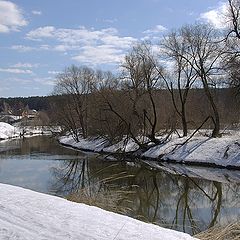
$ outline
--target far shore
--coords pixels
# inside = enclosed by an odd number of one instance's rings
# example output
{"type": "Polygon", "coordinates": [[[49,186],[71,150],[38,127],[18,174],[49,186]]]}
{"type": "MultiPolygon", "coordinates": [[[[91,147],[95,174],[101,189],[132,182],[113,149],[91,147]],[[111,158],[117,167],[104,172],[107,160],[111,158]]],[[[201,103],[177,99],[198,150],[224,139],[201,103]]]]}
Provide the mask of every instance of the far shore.
{"type": "Polygon", "coordinates": [[[100,153],[107,156],[107,159],[115,158],[118,159],[127,159],[129,160],[139,158],[139,159],[173,163],[178,163],[195,166],[214,167],[226,169],[240,170],[240,131],[228,131],[220,138],[212,138],[198,134],[193,137],[188,141],[187,137],[179,138],[173,135],[169,140],[164,143],[150,147],[145,151],[140,151],[136,143],[130,138],[121,141],[111,145],[106,139],[99,137],[93,137],[85,139],[79,138],[78,142],[74,140],[71,136],[61,136],[58,140],[61,145],[72,148],[79,151],[100,153]]]}

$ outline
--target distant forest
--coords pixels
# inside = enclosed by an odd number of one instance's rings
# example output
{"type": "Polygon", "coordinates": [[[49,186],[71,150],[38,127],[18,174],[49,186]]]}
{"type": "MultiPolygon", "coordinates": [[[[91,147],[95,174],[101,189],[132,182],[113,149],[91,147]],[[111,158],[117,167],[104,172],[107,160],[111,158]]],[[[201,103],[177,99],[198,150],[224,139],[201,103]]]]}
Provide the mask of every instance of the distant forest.
{"type": "Polygon", "coordinates": [[[18,108],[19,105],[27,106],[28,104],[29,109],[34,109],[38,111],[45,111],[49,110],[51,101],[54,96],[33,96],[31,97],[14,97],[4,98],[0,98],[0,106],[1,112],[3,109],[3,104],[4,102],[10,105],[12,109],[13,108],[18,108]]]}

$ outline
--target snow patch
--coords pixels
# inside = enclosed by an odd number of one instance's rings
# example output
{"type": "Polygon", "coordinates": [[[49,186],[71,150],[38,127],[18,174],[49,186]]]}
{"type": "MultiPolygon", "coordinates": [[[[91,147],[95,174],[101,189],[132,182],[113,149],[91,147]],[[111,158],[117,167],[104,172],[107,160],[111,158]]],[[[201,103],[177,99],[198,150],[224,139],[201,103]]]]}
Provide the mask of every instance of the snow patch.
{"type": "Polygon", "coordinates": [[[16,128],[13,126],[9,124],[4,122],[0,122],[0,139],[7,139],[18,135],[19,133],[17,129],[18,128],[16,128]]]}
{"type": "Polygon", "coordinates": [[[23,134],[26,138],[27,137],[35,135],[42,135],[42,134],[46,135],[50,135],[52,134],[51,130],[52,130],[59,133],[60,129],[56,127],[51,128],[47,126],[13,126],[9,124],[4,122],[0,122],[0,140],[15,138],[19,137],[23,134]]]}

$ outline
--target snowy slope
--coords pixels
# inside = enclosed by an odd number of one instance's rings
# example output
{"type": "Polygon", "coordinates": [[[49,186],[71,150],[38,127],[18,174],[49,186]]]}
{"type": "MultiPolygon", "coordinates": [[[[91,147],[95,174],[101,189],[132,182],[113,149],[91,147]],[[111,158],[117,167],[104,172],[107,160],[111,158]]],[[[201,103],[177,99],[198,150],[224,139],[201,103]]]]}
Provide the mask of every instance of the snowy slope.
{"type": "MultiPolygon", "coordinates": [[[[174,161],[184,163],[184,162],[195,163],[202,165],[210,164],[223,167],[240,167],[240,131],[231,131],[219,138],[211,138],[198,134],[190,139],[187,137],[180,138],[176,135],[172,135],[166,143],[152,147],[141,155],[136,156],[161,160],[162,159],[170,162],[174,161]]],[[[60,143],[83,150],[88,150],[96,152],[100,152],[103,151],[109,153],[123,152],[124,151],[129,153],[138,150],[138,146],[130,137],[127,141],[125,140],[119,141],[118,143],[109,146],[108,142],[102,138],[96,138],[82,139],[81,137],[78,143],[70,136],[64,136],[59,139],[60,143]]],[[[162,136],[163,140],[166,136],[162,136]]]]}
{"type": "MultiPolygon", "coordinates": [[[[36,135],[43,135],[41,134],[50,135],[51,133],[51,128],[47,127],[35,126],[36,127],[30,126],[23,126],[25,127],[17,126],[13,126],[9,124],[4,122],[0,122],[0,140],[15,138],[20,137],[20,136],[24,131],[24,136],[26,137],[36,135]]],[[[60,131],[57,127],[52,129],[52,130],[56,131],[54,132],[60,131]]]]}
{"type": "Polygon", "coordinates": [[[175,231],[162,228],[152,224],[148,224],[128,217],[113,213],[94,207],[82,204],[71,202],[61,198],[35,192],[10,185],[0,184],[0,239],[36,240],[41,239],[49,239],[64,240],[68,239],[85,240],[114,240],[149,240],[153,239],[170,240],[189,240],[194,238],[186,234],[175,231]]]}
{"type": "Polygon", "coordinates": [[[108,144],[106,140],[102,138],[92,138],[86,139],[80,138],[78,143],[70,136],[63,136],[59,138],[59,142],[63,144],[68,145],[74,148],[76,148],[93,151],[99,152],[103,150],[104,147],[108,144]]]}
{"type": "Polygon", "coordinates": [[[148,151],[143,154],[146,157],[156,158],[161,155],[163,160],[175,160],[181,162],[190,162],[207,163],[214,164],[225,167],[228,166],[240,167],[240,136],[238,131],[234,135],[230,135],[224,136],[220,138],[212,138],[200,136],[193,137],[193,138],[183,145],[180,145],[185,142],[187,138],[178,138],[172,139],[168,142],[164,144],[150,148],[148,151]]]}
{"type": "Polygon", "coordinates": [[[18,133],[17,129],[13,126],[9,124],[4,122],[0,122],[0,139],[5,139],[13,137],[17,135],[18,135],[18,133]]]}

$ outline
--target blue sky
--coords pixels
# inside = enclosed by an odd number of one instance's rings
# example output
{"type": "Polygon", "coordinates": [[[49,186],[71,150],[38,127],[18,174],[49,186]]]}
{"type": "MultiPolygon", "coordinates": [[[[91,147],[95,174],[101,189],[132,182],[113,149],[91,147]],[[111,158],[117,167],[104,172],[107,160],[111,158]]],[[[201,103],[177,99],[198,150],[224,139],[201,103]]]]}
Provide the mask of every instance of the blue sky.
{"type": "Polygon", "coordinates": [[[208,22],[218,28],[222,28],[218,13],[224,8],[226,1],[212,0],[99,0],[43,0],[39,1],[27,0],[4,1],[0,0],[0,93],[0,97],[49,95],[52,91],[56,74],[72,64],[90,66],[97,69],[110,70],[115,70],[132,44],[142,40],[151,40],[157,43],[160,38],[170,30],[198,21],[208,22]]]}

